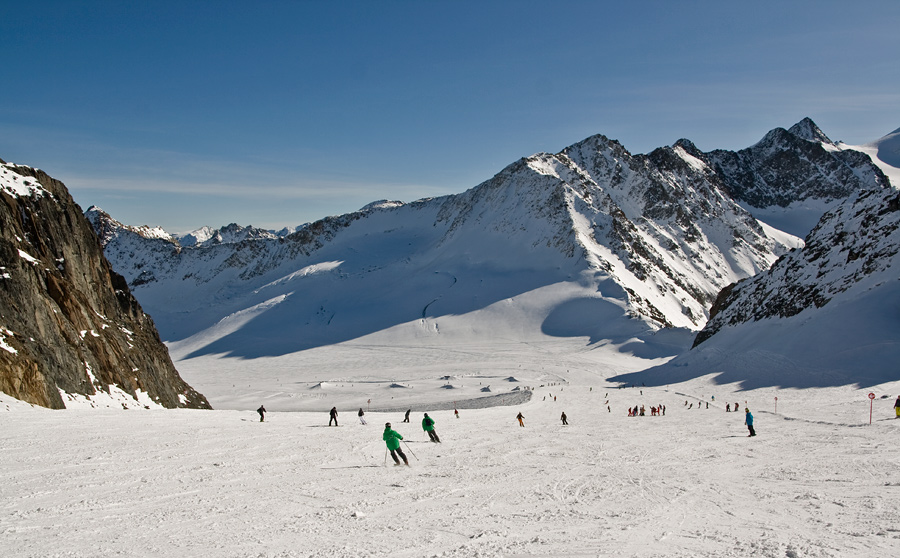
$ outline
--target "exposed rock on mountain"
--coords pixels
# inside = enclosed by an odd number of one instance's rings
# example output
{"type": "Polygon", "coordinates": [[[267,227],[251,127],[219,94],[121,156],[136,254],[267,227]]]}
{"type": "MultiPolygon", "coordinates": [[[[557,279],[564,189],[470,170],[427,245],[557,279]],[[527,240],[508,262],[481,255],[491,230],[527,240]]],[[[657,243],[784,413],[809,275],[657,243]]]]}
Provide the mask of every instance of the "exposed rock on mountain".
{"type": "Polygon", "coordinates": [[[753,146],[737,152],[713,151],[709,156],[733,198],[756,208],[765,208],[773,206],[786,207],[793,203],[813,199],[827,202],[840,201],[861,190],[886,188],[890,183],[881,170],[873,164],[870,158],[859,151],[839,149],[808,117],[788,130],[777,128],[771,131],[759,142],[753,146]]]}
{"type": "MultiPolygon", "coordinates": [[[[130,292],[126,280],[111,270],[95,234],[63,184],[37,169],[0,162],[0,337],[0,390],[19,399],[49,408],[64,408],[69,401],[89,402],[100,395],[119,394],[122,406],[146,406],[210,408],[208,402],[179,377],[153,323],[130,292]]],[[[140,232],[148,237],[153,233],[145,229],[140,232]]]]}
{"type": "Polygon", "coordinates": [[[900,265],[900,192],[891,189],[882,191],[865,191],[855,196],[824,216],[817,227],[808,236],[805,248],[793,251],[775,263],[769,271],[743,281],[723,291],[712,309],[710,320],[697,337],[695,346],[710,338],[722,328],[770,318],[787,318],[805,311],[824,307],[834,299],[849,298],[859,293],[876,289],[886,284],[898,282],[897,269],[900,265]]]}
{"type": "Polygon", "coordinates": [[[806,246],[783,257],[768,271],[730,286],[719,295],[706,326],[697,336],[693,349],[660,366],[610,379],[628,384],[664,385],[707,376],[717,384],[739,383],[745,389],[775,386],[797,388],[854,385],[861,387],[881,385],[898,380],[897,363],[900,358],[900,279],[896,270],[900,267],[900,192],[891,189],[882,191],[866,191],[854,196],[826,215],[808,237],[806,246]]]}

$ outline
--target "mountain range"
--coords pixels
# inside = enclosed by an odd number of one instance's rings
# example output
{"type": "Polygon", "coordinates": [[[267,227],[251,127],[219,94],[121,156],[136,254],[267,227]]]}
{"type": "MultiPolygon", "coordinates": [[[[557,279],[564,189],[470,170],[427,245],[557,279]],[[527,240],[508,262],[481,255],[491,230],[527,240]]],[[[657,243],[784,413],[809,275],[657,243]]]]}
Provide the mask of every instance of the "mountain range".
{"type": "Polygon", "coordinates": [[[591,342],[647,338],[660,328],[699,331],[706,325],[712,305],[724,287],[767,271],[774,262],[803,246],[802,240],[823,214],[863,192],[884,192],[892,188],[883,163],[861,150],[832,141],[808,118],[787,129],[773,129],[757,143],[743,150],[702,152],[688,140],[634,156],[616,141],[597,134],[554,154],[540,153],[515,161],[492,178],[461,194],[404,202],[383,200],[346,215],[330,217],[280,233],[232,224],[217,230],[207,228],[179,237],[121,224],[95,206],[86,211],[114,268],[122,274],[157,323],[165,340],[189,348],[181,356],[221,355],[248,358],[283,355],[357,338],[391,328],[403,328],[411,338],[448,336],[461,327],[488,336],[533,331],[555,336],[588,337],[591,342]],[[474,316],[462,326],[458,316],[474,316]]]}

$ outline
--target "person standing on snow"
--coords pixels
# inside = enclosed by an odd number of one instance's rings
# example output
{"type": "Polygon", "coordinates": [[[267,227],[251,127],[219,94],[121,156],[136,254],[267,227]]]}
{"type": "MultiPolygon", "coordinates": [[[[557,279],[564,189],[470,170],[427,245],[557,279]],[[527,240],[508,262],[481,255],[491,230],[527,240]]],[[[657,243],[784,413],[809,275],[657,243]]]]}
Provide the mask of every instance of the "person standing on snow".
{"type": "Polygon", "coordinates": [[[400,447],[400,440],[404,439],[399,433],[391,429],[391,424],[386,422],[383,438],[392,457],[395,462],[395,466],[399,466],[401,464],[398,455],[402,458],[403,462],[406,466],[410,466],[407,458],[400,447]]]}
{"type": "Polygon", "coordinates": [[[436,443],[440,443],[440,440],[434,428],[435,422],[426,412],[422,421],[422,426],[423,430],[427,432],[431,441],[436,443]]]}
{"type": "Polygon", "coordinates": [[[896,418],[900,418],[900,396],[898,396],[894,406],[896,417],[896,418]]]}
{"type": "Polygon", "coordinates": [[[563,425],[568,425],[567,418],[565,412],[562,412],[561,416],[561,420],[563,425]]]}
{"type": "Polygon", "coordinates": [[[362,408],[360,408],[358,412],[358,416],[360,421],[362,425],[367,425],[367,423],[365,419],[364,418],[364,412],[362,408]]]}
{"type": "Polygon", "coordinates": [[[333,421],[334,425],[334,426],[338,426],[338,422],[337,418],[338,414],[336,408],[337,407],[333,407],[330,412],[330,417],[329,426],[331,426],[333,421]]]}
{"type": "MultiPolygon", "coordinates": [[[[264,422],[264,416],[266,412],[266,410],[262,404],[261,406],[257,411],[260,416],[260,422],[264,422]]],[[[898,398],[898,401],[900,401],[900,398],[898,398]]]]}
{"type": "Polygon", "coordinates": [[[524,417],[521,412],[519,412],[516,418],[518,419],[520,426],[520,427],[524,427],[524,417]]]}
{"type": "Polygon", "coordinates": [[[748,427],[750,433],[748,437],[751,437],[756,435],[753,425],[753,417],[751,413],[748,408],[745,408],[745,423],[748,427]]]}

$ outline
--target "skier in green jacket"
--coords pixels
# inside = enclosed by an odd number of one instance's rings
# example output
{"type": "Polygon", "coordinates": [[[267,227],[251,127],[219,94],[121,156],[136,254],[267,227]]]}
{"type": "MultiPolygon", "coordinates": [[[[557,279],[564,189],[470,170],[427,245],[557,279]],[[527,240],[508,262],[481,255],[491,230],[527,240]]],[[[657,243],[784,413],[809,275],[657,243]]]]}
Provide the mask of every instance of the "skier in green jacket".
{"type": "Polygon", "coordinates": [[[433,419],[432,420],[426,412],[422,421],[422,428],[427,432],[429,436],[431,441],[436,443],[440,443],[440,440],[434,428],[435,423],[433,419]]]}
{"type": "Polygon", "coordinates": [[[398,455],[402,458],[403,462],[406,466],[410,466],[406,456],[400,448],[400,440],[404,439],[399,433],[391,429],[391,424],[386,422],[383,438],[392,457],[395,462],[395,466],[399,466],[401,464],[398,455]]]}

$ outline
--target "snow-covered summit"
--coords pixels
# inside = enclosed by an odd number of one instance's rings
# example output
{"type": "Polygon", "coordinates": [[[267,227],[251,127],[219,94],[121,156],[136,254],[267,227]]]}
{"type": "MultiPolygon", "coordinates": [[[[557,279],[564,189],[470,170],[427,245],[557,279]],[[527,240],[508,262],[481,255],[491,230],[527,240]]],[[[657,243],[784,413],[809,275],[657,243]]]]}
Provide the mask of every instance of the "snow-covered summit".
{"type": "Polygon", "coordinates": [[[123,224],[113,218],[103,210],[96,206],[91,206],[84,213],[87,218],[100,238],[101,244],[105,245],[115,236],[125,231],[149,240],[162,240],[177,245],[177,241],[174,236],[166,232],[163,228],[156,226],[132,226],[123,224]]]}
{"type": "Polygon", "coordinates": [[[815,143],[828,144],[834,145],[834,143],[810,118],[806,117],[799,122],[788,129],[788,132],[799,138],[815,143]]]}
{"type": "Polygon", "coordinates": [[[271,231],[250,226],[246,227],[234,223],[217,229],[205,226],[190,233],[177,236],[178,242],[183,246],[195,246],[221,244],[231,244],[249,240],[278,238],[280,235],[271,231]]]}
{"type": "Polygon", "coordinates": [[[864,190],[879,190],[890,186],[890,181],[882,170],[867,153],[832,142],[808,117],[788,129],[777,128],[769,132],[753,146],[736,152],[716,150],[708,154],[711,163],[722,178],[730,195],[759,219],[789,233],[802,237],[806,235],[824,213],[855,193],[864,190]]]}

